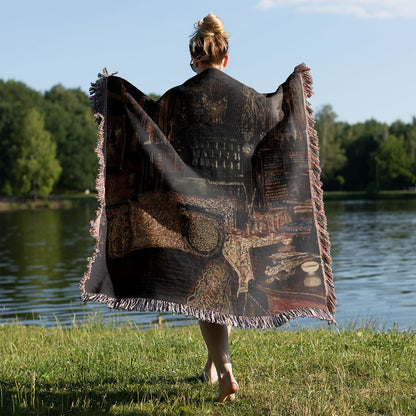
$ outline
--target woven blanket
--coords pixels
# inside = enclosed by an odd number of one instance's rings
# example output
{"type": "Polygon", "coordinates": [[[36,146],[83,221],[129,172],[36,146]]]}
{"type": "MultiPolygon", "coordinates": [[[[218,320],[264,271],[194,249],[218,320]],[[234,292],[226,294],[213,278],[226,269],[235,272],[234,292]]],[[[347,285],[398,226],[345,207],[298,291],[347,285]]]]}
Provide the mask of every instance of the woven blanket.
{"type": "Polygon", "coordinates": [[[334,323],[335,297],[320,175],[318,142],[308,98],[312,93],[309,69],[302,63],[273,94],[261,94],[214,68],[210,68],[165,93],[158,101],[154,101],[124,79],[104,72],[91,87],[91,103],[99,124],[97,152],[100,168],[96,183],[100,205],[91,232],[97,241],[81,285],[82,300],[103,302],[112,308],[147,311],[169,311],[212,322],[248,328],[276,328],[292,318],[311,317],[334,323]]]}

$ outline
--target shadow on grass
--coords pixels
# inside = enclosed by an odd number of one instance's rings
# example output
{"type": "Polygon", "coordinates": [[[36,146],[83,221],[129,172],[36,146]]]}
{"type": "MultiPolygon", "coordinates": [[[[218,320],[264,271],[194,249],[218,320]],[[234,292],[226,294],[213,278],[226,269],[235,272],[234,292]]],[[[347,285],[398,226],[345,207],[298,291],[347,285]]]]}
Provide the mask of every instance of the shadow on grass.
{"type": "Polygon", "coordinates": [[[145,377],[141,376],[135,381],[131,380],[97,379],[86,382],[61,385],[56,385],[41,382],[35,386],[15,384],[0,383],[1,398],[0,415],[25,415],[29,414],[44,415],[79,415],[110,415],[113,407],[120,407],[117,413],[126,416],[159,414],[161,408],[175,407],[177,414],[188,414],[182,412],[180,408],[189,405],[192,400],[192,406],[198,406],[210,401],[209,396],[205,401],[200,392],[205,384],[198,376],[181,377],[155,376],[145,377]],[[144,408],[148,408],[153,410],[139,410],[140,405],[144,408]]]}

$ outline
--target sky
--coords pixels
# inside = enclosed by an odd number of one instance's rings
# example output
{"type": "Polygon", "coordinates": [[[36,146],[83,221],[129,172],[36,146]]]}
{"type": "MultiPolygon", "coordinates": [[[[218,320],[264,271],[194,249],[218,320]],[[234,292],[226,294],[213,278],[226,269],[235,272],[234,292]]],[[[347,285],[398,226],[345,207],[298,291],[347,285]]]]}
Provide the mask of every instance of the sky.
{"type": "Polygon", "coordinates": [[[21,81],[33,89],[43,92],[58,84],[68,88],[79,88],[87,93],[90,84],[104,67],[124,78],[146,93],[160,94],[192,77],[188,44],[196,22],[210,12],[222,18],[226,30],[230,35],[229,62],[226,73],[260,92],[273,92],[291,73],[296,65],[305,62],[310,69],[314,82],[314,94],[310,101],[315,112],[329,103],[338,116],[337,120],[353,124],[374,118],[379,122],[391,123],[398,120],[408,123],[416,116],[416,80],[413,72],[416,67],[416,0],[120,0],[116,1],[100,0],[0,0],[0,79],[21,81]]]}

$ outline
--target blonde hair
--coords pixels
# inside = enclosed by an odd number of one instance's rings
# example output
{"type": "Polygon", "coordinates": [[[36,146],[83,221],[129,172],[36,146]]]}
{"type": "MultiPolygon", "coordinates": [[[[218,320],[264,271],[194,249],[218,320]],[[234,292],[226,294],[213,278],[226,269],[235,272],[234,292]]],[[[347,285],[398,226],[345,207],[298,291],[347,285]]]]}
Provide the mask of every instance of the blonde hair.
{"type": "Polygon", "coordinates": [[[198,59],[203,64],[219,64],[228,53],[228,44],[229,34],[224,31],[224,26],[222,20],[211,12],[209,15],[198,21],[195,25],[195,31],[191,37],[189,45],[190,53],[192,57],[198,59]]]}

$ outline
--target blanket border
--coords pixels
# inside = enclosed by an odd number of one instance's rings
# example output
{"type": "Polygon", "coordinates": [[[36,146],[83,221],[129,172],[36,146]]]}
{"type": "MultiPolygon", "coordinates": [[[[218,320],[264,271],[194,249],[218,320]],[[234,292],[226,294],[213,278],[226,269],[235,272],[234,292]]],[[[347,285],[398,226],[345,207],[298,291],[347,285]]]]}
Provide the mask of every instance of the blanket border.
{"type": "Polygon", "coordinates": [[[303,63],[294,68],[294,72],[300,74],[304,92],[304,100],[309,153],[308,157],[309,169],[313,174],[310,179],[311,183],[311,196],[313,203],[313,210],[314,208],[319,241],[319,247],[322,265],[324,271],[328,310],[333,314],[335,313],[336,298],[333,278],[332,263],[332,259],[330,253],[330,240],[327,228],[327,220],[324,208],[323,192],[321,178],[321,170],[319,156],[319,141],[317,131],[314,129],[315,121],[313,117],[313,110],[308,100],[313,94],[312,88],[313,82],[310,69],[303,63]]]}

